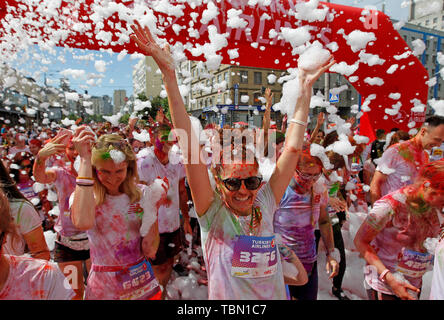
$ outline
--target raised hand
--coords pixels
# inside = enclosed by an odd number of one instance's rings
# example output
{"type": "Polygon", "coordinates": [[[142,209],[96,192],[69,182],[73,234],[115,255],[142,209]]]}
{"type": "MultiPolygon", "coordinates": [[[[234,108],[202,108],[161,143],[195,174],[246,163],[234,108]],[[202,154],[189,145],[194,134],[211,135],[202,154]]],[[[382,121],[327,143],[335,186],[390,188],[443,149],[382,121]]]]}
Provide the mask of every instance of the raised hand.
{"type": "Polygon", "coordinates": [[[322,124],[325,120],[325,114],[322,112],[320,112],[317,117],[317,124],[322,124]]]}
{"type": "Polygon", "coordinates": [[[275,95],[272,93],[270,88],[266,88],[265,93],[266,105],[267,109],[271,108],[272,100],[273,96],[275,95]]]}
{"type": "Polygon", "coordinates": [[[301,84],[305,87],[307,87],[311,88],[314,84],[324,72],[326,72],[330,67],[336,63],[332,56],[329,60],[322,65],[315,69],[311,70],[304,69],[300,67],[299,68],[299,80],[301,84]]]}
{"type": "Polygon", "coordinates": [[[46,159],[52,155],[64,153],[66,148],[66,145],[61,143],[67,136],[67,134],[65,134],[60,136],[45,144],[43,148],[38,152],[38,156],[43,159],[46,159]]]}
{"type": "Polygon", "coordinates": [[[72,141],[76,150],[81,158],[87,159],[91,159],[91,155],[92,145],[95,141],[95,136],[91,129],[90,129],[86,126],[82,126],[77,128],[73,137],[72,141]]]}
{"type": "Polygon", "coordinates": [[[350,117],[350,118],[346,120],[346,122],[351,124],[351,126],[353,126],[355,122],[355,118],[354,117],[350,117]]]}
{"type": "Polygon", "coordinates": [[[142,27],[136,20],[134,25],[130,27],[134,30],[134,34],[129,37],[135,41],[138,47],[143,50],[145,54],[153,57],[163,74],[175,71],[175,65],[168,45],[166,44],[163,49],[156,43],[148,27],[142,27]]]}

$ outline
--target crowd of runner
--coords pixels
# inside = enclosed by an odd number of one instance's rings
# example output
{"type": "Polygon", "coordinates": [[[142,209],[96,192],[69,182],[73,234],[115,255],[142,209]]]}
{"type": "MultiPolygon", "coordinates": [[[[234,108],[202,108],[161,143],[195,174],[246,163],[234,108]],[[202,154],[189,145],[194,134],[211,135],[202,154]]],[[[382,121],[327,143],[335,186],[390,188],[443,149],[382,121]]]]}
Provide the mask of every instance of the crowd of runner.
{"type": "Polygon", "coordinates": [[[189,247],[202,249],[201,267],[197,271],[204,276],[200,283],[208,286],[208,299],[279,299],[316,300],[318,293],[318,254],[321,240],[327,258],[325,267],[332,282],[332,294],[341,300],[349,300],[341,288],[347,264],[341,228],[351,211],[363,212],[365,217],[354,239],[356,249],[366,261],[365,284],[369,300],[419,299],[423,274],[433,268],[431,299],[444,299],[443,207],[444,203],[444,117],[430,115],[415,136],[394,128],[388,132],[379,128],[376,133],[377,139],[370,144],[357,138],[358,125],[352,118],[338,131],[334,126],[323,132],[325,116],[320,112],[313,132],[307,131],[312,85],[335,61],[330,61],[313,70],[299,69],[299,94],[294,102],[294,114],[289,114],[280,129],[270,125],[271,89],[265,92],[266,109],[262,128],[206,126],[203,139],[198,134],[194,120],[187,113],[177,83],[174,64],[168,46],[162,49],[154,42],[148,29],[135,24],[133,38],[145,53],[153,57],[162,73],[171,115],[169,120],[161,110],[155,120],[143,121],[133,117],[126,126],[108,123],[77,123],[75,130],[64,128],[28,128],[3,125],[1,129],[0,200],[0,299],[164,299],[173,270],[180,270],[179,253],[189,247]],[[353,149],[345,156],[332,147],[344,143],[344,131],[346,143],[353,149]],[[47,231],[55,233],[55,246],[51,251],[44,236],[47,231]],[[149,133],[149,139],[137,138],[145,132],[149,133]]]}

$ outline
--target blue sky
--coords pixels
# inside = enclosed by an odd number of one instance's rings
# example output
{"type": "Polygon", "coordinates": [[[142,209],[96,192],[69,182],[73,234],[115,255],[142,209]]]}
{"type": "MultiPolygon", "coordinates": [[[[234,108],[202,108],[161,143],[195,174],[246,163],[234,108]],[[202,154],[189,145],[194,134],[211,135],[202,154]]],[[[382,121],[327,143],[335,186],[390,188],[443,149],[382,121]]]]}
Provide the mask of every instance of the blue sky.
{"type": "MultiPolygon", "coordinates": [[[[101,96],[106,94],[112,97],[114,90],[121,89],[126,90],[128,97],[133,94],[132,87],[132,69],[139,59],[132,59],[127,55],[118,61],[118,53],[110,54],[106,52],[82,50],[75,49],[57,48],[57,52],[55,56],[45,53],[39,56],[40,52],[37,48],[36,55],[25,57],[14,66],[18,69],[24,71],[34,77],[39,84],[43,84],[44,74],[38,71],[42,69],[42,66],[48,70],[46,76],[48,80],[48,84],[59,87],[59,80],[62,76],[59,71],[67,69],[85,70],[85,75],[92,74],[104,76],[101,80],[95,79],[93,84],[86,84],[88,78],[80,79],[75,79],[69,76],[70,86],[80,93],[84,93],[85,87],[87,85],[88,94],[101,96]],[[106,71],[102,73],[98,72],[94,66],[94,60],[103,60],[106,64],[106,71]],[[42,64],[43,57],[49,58],[48,64],[42,64]],[[85,58],[76,60],[75,56],[85,58]],[[87,58],[91,58],[91,60],[84,60],[87,58]]],[[[400,6],[404,0],[386,0],[386,14],[397,20],[408,20],[409,7],[403,8],[400,6]]],[[[382,1],[378,0],[331,0],[332,3],[348,5],[358,7],[363,7],[367,5],[375,5],[379,11],[382,9],[382,1]]]]}
{"type": "Polygon", "coordinates": [[[132,95],[132,69],[139,59],[131,59],[129,54],[118,60],[118,53],[112,53],[88,50],[56,48],[56,55],[40,51],[36,45],[30,55],[22,57],[14,64],[14,67],[32,76],[39,84],[43,84],[46,74],[47,84],[55,87],[59,87],[60,79],[64,76],[63,71],[67,69],[80,70],[84,70],[84,76],[76,78],[71,76],[67,76],[71,88],[75,89],[78,93],[84,93],[86,89],[89,95],[95,95],[99,96],[107,94],[112,97],[114,90],[123,89],[127,91],[127,96],[132,95]],[[100,60],[105,61],[105,72],[99,72],[95,67],[95,61],[100,60]],[[46,58],[50,64],[43,62],[46,58]],[[95,83],[87,83],[88,79],[95,83]]]}

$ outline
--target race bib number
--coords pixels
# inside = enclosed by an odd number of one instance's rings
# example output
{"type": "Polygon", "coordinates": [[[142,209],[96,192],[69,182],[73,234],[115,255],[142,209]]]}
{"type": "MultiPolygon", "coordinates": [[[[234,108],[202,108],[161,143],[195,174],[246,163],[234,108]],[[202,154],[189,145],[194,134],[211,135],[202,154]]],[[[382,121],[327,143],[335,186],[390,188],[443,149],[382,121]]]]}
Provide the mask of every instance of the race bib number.
{"type": "Polygon", "coordinates": [[[258,237],[241,235],[237,237],[234,247],[232,261],[232,269],[231,273],[233,277],[248,278],[257,278],[271,276],[275,274],[277,269],[277,260],[278,258],[277,249],[274,236],[266,237],[258,237]]]}
{"type": "Polygon", "coordinates": [[[397,271],[400,272],[406,276],[414,278],[418,278],[423,276],[431,262],[433,257],[430,253],[422,253],[407,249],[403,248],[403,249],[398,260],[398,264],[396,268],[397,271]]]}
{"type": "Polygon", "coordinates": [[[145,300],[150,298],[156,294],[160,290],[159,285],[149,262],[145,260],[140,263],[129,268],[118,272],[116,276],[118,280],[121,284],[120,300],[145,300]]]}

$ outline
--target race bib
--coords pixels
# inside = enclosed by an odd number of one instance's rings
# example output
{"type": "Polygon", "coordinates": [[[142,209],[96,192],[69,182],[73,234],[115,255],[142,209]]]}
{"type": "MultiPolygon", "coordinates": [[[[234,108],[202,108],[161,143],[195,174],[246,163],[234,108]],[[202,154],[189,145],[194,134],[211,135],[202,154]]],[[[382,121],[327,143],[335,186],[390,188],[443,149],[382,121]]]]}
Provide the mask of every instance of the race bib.
{"type": "Polygon", "coordinates": [[[278,258],[277,249],[274,236],[266,237],[259,237],[242,235],[237,237],[234,246],[232,261],[232,266],[231,275],[235,277],[246,278],[256,278],[272,276],[277,272],[277,260],[278,258]]]}
{"type": "Polygon", "coordinates": [[[151,266],[148,261],[145,260],[140,263],[129,268],[116,273],[117,280],[119,281],[121,285],[120,300],[146,300],[154,296],[160,289],[159,285],[155,277],[151,266]]]}
{"type": "Polygon", "coordinates": [[[406,276],[414,278],[418,278],[423,276],[432,260],[433,256],[428,253],[422,253],[407,249],[403,248],[398,260],[398,264],[396,268],[396,271],[400,272],[406,276]]]}

